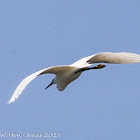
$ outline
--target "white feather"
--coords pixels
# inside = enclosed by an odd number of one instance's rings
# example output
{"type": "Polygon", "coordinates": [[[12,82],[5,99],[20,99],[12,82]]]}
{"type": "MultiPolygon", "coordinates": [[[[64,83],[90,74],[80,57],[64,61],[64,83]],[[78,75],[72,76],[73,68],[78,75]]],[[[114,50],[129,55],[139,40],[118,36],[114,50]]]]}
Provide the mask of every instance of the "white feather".
{"type": "Polygon", "coordinates": [[[98,54],[92,56],[88,61],[90,64],[97,63],[102,63],[100,62],[107,63],[122,64],[137,63],[139,63],[140,61],[140,55],[132,53],[121,52],[121,53],[104,52],[103,52],[102,53],[98,53],[98,54]]]}
{"type": "Polygon", "coordinates": [[[118,64],[118,63],[122,64],[135,63],[139,63],[140,61],[140,55],[132,53],[128,53],[124,52],[118,53],[107,52],[103,52],[101,53],[100,53],[85,57],[77,61],[70,65],[55,66],[47,68],[44,69],[36,72],[30,75],[23,80],[21,82],[16,89],[13,94],[11,98],[8,103],[10,104],[16,100],[28,84],[34,79],[38,76],[44,74],[48,73],[55,74],[56,76],[50,85],[55,84],[57,84],[57,87],[60,91],[64,90],[67,85],[71,82],[78,78],[82,72],[83,71],[78,71],[84,68],[88,68],[90,66],[94,63],[102,63],[100,62],[107,63],[111,63],[118,64]]]}

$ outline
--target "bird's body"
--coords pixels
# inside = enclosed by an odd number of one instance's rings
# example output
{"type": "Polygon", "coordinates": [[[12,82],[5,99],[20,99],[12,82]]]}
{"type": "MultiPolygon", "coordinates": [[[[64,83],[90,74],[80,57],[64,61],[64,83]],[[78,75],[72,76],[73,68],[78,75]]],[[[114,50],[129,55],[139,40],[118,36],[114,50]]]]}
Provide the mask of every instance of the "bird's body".
{"type": "Polygon", "coordinates": [[[132,53],[121,52],[121,53],[104,52],[85,57],[77,61],[70,65],[66,65],[54,66],[41,70],[30,75],[23,80],[18,86],[12,96],[8,103],[10,104],[16,100],[25,88],[32,80],[38,76],[45,74],[55,74],[56,76],[52,81],[46,88],[54,84],[57,84],[57,88],[59,91],[63,91],[69,83],[70,83],[76,79],[81,75],[81,73],[87,70],[96,69],[101,69],[105,67],[105,65],[100,65],[102,64],[93,67],[89,67],[94,63],[107,63],[120,64],[139,63],[140,61],[140,55],[132,53]]]}
{"type": "Polygon", "coordinates": [[[59,75],[55,77],[57,86],[57,88],[59,91],[63,91],[69,83],[70,83],[75,80],[80,76],[82,72],[76,73],[75,75],[75,69],[72,70],[74,71],[69,71],[69,73],[68,74],[64,73],[64,75],[59,75]]]}
{"type": "MultiPolygon", "coordinates": [[[[77,70],[77,68],[69,65],[67,66],[55,66],[55,68],[60,70],[60,69],[62,70],[58,72],[57,71],[56,76],[53,80],[51,85],[53,84],[57,84],[57,88],[59,91],[63,91],[69,83],[70,83],[76,79],[80,76],[82,72],[75,73],[77,70]]],[[[44,71],[44,72],[39,75],[46,74],[46,71],[44,71]]]]}

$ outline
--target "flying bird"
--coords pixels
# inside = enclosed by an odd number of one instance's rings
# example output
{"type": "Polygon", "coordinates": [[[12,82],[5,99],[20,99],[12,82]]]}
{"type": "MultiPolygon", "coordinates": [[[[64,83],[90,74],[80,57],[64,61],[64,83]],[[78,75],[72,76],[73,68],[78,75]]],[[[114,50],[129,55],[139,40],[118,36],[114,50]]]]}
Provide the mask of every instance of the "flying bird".
{"type": "Polygon", "coordinates": [[[85,57],[77,61],[70,65],[61,65],[49,67],[42,70],[36,72],[30,75],[21,81],[21,82],[17,87],[8,103],[10,104],[16,100],[25,88],[30,82],[38,76],[45,74],[55,74],[55,79],[54,77],[52,81],[46,88],[46,89],[52,85],[55,84],[57,84],[57,88],[59,91],[63,91],[69,83],[70,83],[75,80],[80,76],[82,72],[89,70],[96,69],[101,69],[105,67],[107,65],[101,64],[99,64],[93,67],[89,67],[93,64],[96,63],[105,63],[120,64],[139,63],[140,61],[140,55],[132,53],[122,52],[118,53],[106,52],[102,52],[89,56],[85,57]]]}

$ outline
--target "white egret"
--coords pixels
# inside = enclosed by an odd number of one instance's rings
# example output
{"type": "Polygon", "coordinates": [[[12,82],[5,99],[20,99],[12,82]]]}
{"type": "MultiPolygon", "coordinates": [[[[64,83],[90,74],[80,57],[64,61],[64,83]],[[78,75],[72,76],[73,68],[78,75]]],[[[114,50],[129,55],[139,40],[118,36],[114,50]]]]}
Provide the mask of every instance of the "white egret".
{"type": "Polygon", "coordinates": [[[46,74],[50,73],[51,74],[55,74],[56,76],[52,81],[46,88],[46,89],[52,85],[55,84],[57,84],[57,88],[59,91],[63,91],[69,83],[70,83],[79,77],[83,71],[94,69],[101,69],[105,67],[105,65],[101,64],[97,65],[93,67],[89,67],[94,63],[107,63],[122,64],[135,63],[139,63],[140,61],[140,55],[132,53],[121,52],[121,53],[103,52],[101,53],[99,53],[89,56],[83,58],[70,65],[66,65],[54,66],[38,71],[30,75],[23,80],[18,86],[14,92],[11,98],[8,103],[10,104],[16,100],[25,88],[32,80],[38,76],[43,75],[41,74],[46,74]]]}

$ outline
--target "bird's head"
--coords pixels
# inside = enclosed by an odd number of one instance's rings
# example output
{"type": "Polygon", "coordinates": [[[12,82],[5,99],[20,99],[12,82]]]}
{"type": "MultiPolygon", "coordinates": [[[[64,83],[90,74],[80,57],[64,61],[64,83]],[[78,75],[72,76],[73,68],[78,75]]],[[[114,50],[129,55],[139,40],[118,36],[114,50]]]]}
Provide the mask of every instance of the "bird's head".
{"type": "Polygon", "coordinates": [[[55,77],[52,81],[45,89],[49,88],[51,85],[56,84],[56,80],[55,77]]]}

